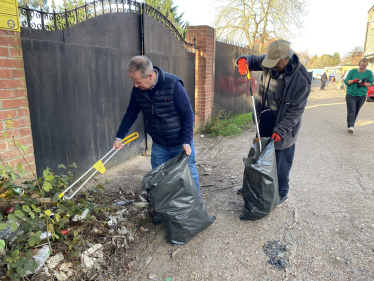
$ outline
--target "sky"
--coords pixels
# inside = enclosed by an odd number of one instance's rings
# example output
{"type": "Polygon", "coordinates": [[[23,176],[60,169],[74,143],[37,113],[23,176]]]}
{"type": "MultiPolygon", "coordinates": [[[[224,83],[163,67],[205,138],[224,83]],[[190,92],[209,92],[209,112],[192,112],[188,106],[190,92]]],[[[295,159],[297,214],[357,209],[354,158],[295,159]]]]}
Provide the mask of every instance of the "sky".
{"type": "MultiPolygon", "coordinates": [[[[289,38],[292,48],[296,51],[300,52],[308,50],[308,54],[320,56],[324,54],[328,54],[333,55],[336,51],[342,56],[357,46],[364,46],[368,12],[374,4],[374,0],[352,0],[348,1],[334,0],[310,0],[308,8],[309,12],[304,19],[304,27],[299,38],[289,38]]],[[[174,5],[179,6],[178,13],[184,12],[184,20],[188,20],[191,25],[208,25],[212,26],[215,14],[212,6],[213,0],[174,0],[174,5]]]]}

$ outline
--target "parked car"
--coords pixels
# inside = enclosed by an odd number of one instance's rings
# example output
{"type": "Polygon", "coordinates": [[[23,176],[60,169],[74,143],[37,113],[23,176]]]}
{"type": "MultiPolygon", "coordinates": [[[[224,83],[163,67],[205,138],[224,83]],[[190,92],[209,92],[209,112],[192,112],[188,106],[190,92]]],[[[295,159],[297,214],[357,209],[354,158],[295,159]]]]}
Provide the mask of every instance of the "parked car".
{"type": "MultiPolygon", "coordinates": [[[[367,102],[371,102],[374,97],[374,84],[373,86],[368,88],[368,91],[366,100],[367,102]]],[[[374,75],[373,73],[373,77],[374,79],[374,75]]]]}

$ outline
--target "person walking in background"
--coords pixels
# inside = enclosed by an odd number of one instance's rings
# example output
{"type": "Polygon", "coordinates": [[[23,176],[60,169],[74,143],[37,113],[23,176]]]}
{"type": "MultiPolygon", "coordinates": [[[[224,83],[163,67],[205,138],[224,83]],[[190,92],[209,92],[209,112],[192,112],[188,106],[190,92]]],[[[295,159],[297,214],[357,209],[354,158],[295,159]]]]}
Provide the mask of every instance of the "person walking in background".
{"type": "Polygon", "coordinates": [[[347,112],[347,122],[348,132],[352,134],[354,133],[354,126],[359,112],[366,99],[367,92],[369,87],[373,86],[373,75],[372,71],[366,69],[369,62],[366,58],[360,60],[358,69],[354,69],[350,70],[344,82],[347,86],[346,96],[347,112]]]}
{"type": "MultiPolygon", "coordinates": [[[[241,75],[245,75],[248,71],[262,71],[262,75],[255,101],[255,108],[259,124],[260,136],[274,138],[277,167],[280,201],[278,207],[288,200],[289,182],[289,175],[293,162],[295,150],[295,143],[301,127],[301,120],[311,88],[311,81],[307,71],[300,61],[299,57],[291,50],[289,42],[284,40],[278,40],[271,43],[267,50],[267,55],[258,56],[256,55],[244,55],[239,57],[236,62],[241,75]]],[[[242,194],[242,190],[238,189],[238,194],[242,194]]]]}
{"type": "Polygon", "coordinates": [[[325,72],[324,72],[322,76],[321,77],[321,85],[320,89],[323,90],[324,90],[326,84],[327,78],[327,76],[325,72]]]}

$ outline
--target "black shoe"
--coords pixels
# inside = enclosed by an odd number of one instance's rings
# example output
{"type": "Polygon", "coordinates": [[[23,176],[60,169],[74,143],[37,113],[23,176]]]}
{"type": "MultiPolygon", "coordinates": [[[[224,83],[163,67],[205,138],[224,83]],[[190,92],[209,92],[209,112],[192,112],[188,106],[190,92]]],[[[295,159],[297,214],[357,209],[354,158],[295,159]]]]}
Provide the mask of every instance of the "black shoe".
{"type": "Polygon", "coordinates": [[[288,196],[286,195],[284,196],[280,196],[280,199],[278,204],[277,207],[279,207],[288,201],[288,196]]]}
{"type": "Polygon", "coordinates": [[[237,190],[237,194],[242,195],[242,188],[237,190]]]}
{"type": "Polygon", "coordinates": [[[163,219],[161,217],[157,212],[153,217],[152,219],[155,224],[161,224],[163,223],[163,219]]]}

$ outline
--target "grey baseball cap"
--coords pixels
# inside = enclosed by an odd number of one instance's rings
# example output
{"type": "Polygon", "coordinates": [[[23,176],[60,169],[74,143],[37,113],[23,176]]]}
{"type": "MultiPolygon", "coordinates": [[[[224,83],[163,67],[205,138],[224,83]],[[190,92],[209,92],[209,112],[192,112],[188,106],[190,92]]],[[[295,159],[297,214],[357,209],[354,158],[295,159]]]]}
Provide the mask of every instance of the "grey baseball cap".
{"type": "Polygon", "coordinates": [[[262,63],[263,66],[268,68],[272,68],[278,63],[280,59],[284,57],[289,53],[290,49],[290,45],[288,41],[284,40],[278,40],[273,42],[268,46],[267,50],[267,54],[263,62],[262,63]]]}

